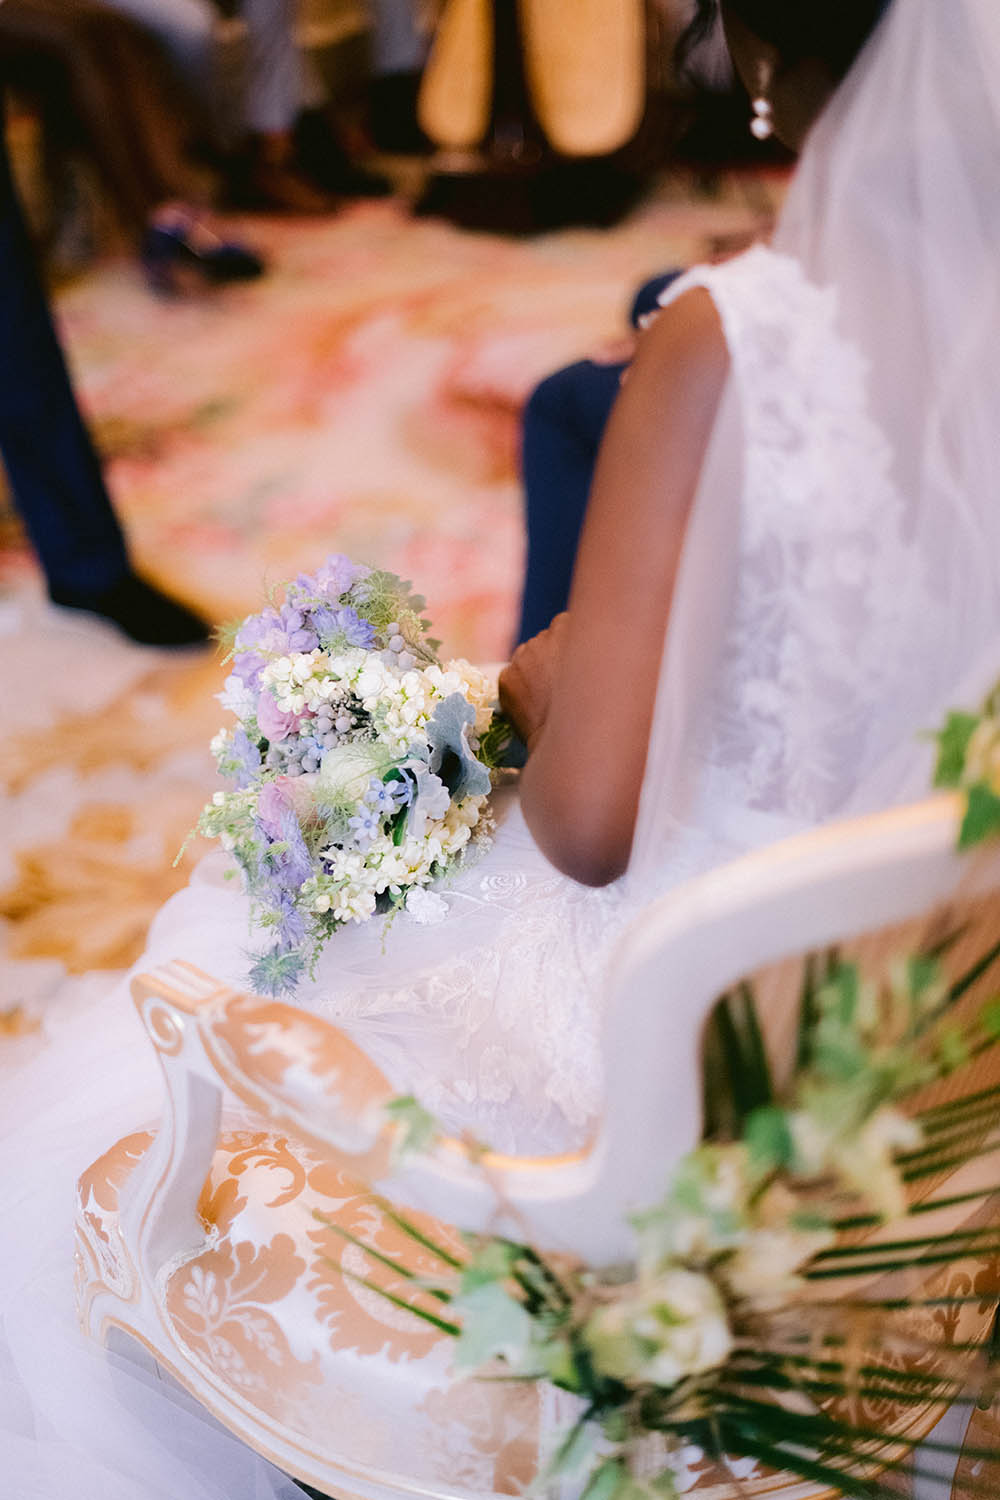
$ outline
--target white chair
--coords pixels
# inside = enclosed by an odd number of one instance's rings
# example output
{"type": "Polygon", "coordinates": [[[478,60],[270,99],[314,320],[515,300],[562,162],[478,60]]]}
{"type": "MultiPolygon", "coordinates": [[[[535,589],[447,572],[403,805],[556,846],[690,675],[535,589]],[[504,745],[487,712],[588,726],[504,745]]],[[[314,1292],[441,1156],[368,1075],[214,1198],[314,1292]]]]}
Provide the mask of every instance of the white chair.
{"type": "MultiPolygon", "coordinates": [[[[573,1156],[542,1159],[486,1158],[487,1177],[452,1140],[392,1174],[388,1168],[392,1129],[385,1124],[386,1080],[352,1042],[317,1017],[279,1003],[233,992],[186,964],[172,964],[134,981],[135,1000],[163,1068],[167,1100],[161,1128],[119,1141],[81,1177],[78,1212],[80,1309],[84,1327],[98,1340],[117,1327],[133,1335],[234,1433],[289,1472],[339,1500],[468,1499],[521,1492],[537,1473],[547,1396],[537,1387],[452,1379],[449,1338],[405,1310],[410,1298],[442,1311],[406,1278],[442,1269],[433,1251],[422,1252],[372,1196],[370,1184],[412,1212],[437,1244],[460,1249],[459,1229],[499,1228],[600,1265],[629,1256],[628,1212],[659,1197],[671,1165],[698,1138],[701,1114],[699,1052],[703,1027],[714,1001],[744,976],[755,974],[772,1054],[789,1056],[803,955],[837,945],[870,966],[911,945],[944,904],[963,928],[946,961],[960,965],[1000,932],[1000,853],[960,859],[954,852],[958,804],[945,797],[798,837],[710,873],[654,904],[627,933],[614,966],[604,1039],[608,1105],[593,1144],[573,1156]],[[219,1128],[227,1093],[252,1117],[246,1127],[219,1128]],[[400,1299],[396,1306],[361,1283],[373,1279],[400,1299]]],[[[743,1477],[740,1495],[819,1500],[821,1491],[788,1476],[743,1477]]],[[[736,1496],[728,1476],[705,1461],[689,1477],[700,1500],[736,1496]]],[[[986,1316],[971,1309],[954,1337],[982,1338],[986,1316]]],[[[966,1001],[977,1004],[993,976],[988,970],[966,1001]]]]}

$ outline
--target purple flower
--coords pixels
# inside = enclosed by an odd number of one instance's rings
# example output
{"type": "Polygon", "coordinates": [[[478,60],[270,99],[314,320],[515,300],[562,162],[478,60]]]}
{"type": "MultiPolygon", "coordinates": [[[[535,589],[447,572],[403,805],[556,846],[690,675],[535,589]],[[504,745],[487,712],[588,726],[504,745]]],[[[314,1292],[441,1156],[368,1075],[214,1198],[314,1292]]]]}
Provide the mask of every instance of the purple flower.
{"type": "Polygon", "coordinates": [[[268,781],[262,786],[257,801],[257,820],[268,839],[275,841],[282,837],[281,831],[286,813],[290,810],[290,804],[279,781],[268,781]]]}
{"type": "Polygon", "coordinates": [[[270,742],[280,742],[296,731],[300,722],[301,716],[291,712],[280,710],[273,695],[268,689],[262,689],[258,697],[256,713],[258,726],[262,735],[270,742]]]}
{"type": "Polygon", "coordinates": [[[305,612],[294,605],[284,604],[279,611],[270,608],[244,621],[237,634],[234,645],[233,673],[255,692],[260,686],[260,673],[271,658],[297,652],[309,652],[317,647],[318,639],[305,612]]]}
{"type": "Polygon", "coordinates": [[[260,771],[261,758],[257,746],[251,742],[245,730],[240,726],[233,735],[230,747],[230,758],[236,764],[235,779],[236,788],[240,790],[245,789],[253,783],[260,771]]]}
{"type": "Polygon", "coordinates": [[[291,893],[286,890],[281,893],[276,906],[276,912],[279,918],[275,931],[276,938],[275,949],[279,952],[288,952],[298,948],[306,939],[306,925],[302,914],[297,906],[291,893]]]}
{"type": "Polygon", "coordinates": [[[316,591],[330,598],[339,600],[352,586],[358,578],[367,575],[368,569],[356,565],[343,554],[334,554],[329,557],[316,572],[315,579],[316,591]]]}
{"type": "Polygon", "coordinates": [[[315,871],[294,809],[277,783],[269,783],[260,791],[256,820],[259,830],[270,843],[261,867],[260,878],[262,883],[271,885],[273,891],[272,906],[276,903],[282,891],[296,891],[315,871]]]}
{"type": "Polygon", "coordinates": [[[328,606],[319,606],[312,612],[312,619],[321,642],[325,644],[343,635],[348,645],[368,649],[374,645],[375,633],[373,626],[358,615],[357,611],[349,606],[335,608],[328,606]]]}
{"type": "Polygon", "coordinates": [[[283,654],[285,640],[279,616],[274,610],[268,609],[245,620],[237,633],[234,644],[233,674],[255,691],[260,687],[260,675],[270,656],[283,654]]]}
{"type": "Polygon", "coordinates": [[[308,652],[317,648],[318,640],[315,630],[311,626],[308,616],[299,608],[292,604],[286,603],[280,609],[280,628],[284,633],[286,644],[281,654],[288,654],[292,652],[308,652]]]}

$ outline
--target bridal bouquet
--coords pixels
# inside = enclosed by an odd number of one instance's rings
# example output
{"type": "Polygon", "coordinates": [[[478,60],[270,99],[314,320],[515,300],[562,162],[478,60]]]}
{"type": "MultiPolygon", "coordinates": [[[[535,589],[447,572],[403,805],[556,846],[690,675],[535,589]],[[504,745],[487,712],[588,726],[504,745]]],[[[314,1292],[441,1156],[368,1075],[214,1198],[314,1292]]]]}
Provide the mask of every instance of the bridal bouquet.
{"type": "Polygon", "coordinates": [[[471,841],[489,841],[491,772],[512,734],[495,712],[495,684],[465,660],[442,662],[423,615],[424,601],[400,578],[333,555],[314,575],[300,575],[284,588],[284,599],[241,623],[231,636],[232,672],[219,699],[237,720],[211,741],[216,764],[232,789],[217,792],[199,819],[198,832],[219,839],[243,871],[255,926],[271,935],[270,946],[255,961],[249,981],[262,994],[290,993],[338,928],[404,907],[418,921],[438,920],[446,906],[431,884],[456,866],[471,841]]]}

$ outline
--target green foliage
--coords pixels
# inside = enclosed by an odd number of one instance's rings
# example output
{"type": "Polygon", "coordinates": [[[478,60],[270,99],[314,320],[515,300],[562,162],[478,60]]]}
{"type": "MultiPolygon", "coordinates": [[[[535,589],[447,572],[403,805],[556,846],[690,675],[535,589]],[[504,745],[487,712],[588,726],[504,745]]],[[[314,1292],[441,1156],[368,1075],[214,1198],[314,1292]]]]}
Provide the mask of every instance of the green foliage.
{"type": "Polygon", "coordinates": [[[526,750],[508,717],[500,711],[495,711],[486,732],[480,737],[478,756],[481,762],[490,769],[520,768],[526,761],[526,750]]]}
{"type": "Polygon", "coordinates": [[[965,811],[959,830],[958,847],[964,851],[1000,834],[1000,683],[997,683],[977,714],[960,711],[951,712],[936,735],[938,754],[934,778],[935,786],[961,789],[965,797],[965,811]]]}
{"type": "MultiPolygon", "coordinates": [[[[452,1263],[447,1296],[463,1366],[503,1360],[512,1378],[546,1379],[582,1398],[583,1409],[539,1483],[579,1474],[582,1500],[676,1500],[670,1469],[649,1478],[639,1460],[644,1438],[656,1431],[673,1451],[694,1443],[710,1454],[752,1460],[846,1495],[885,1500],[920,1471],[915,1456],[926,1422],[862,1426],[851,1411],[934,1412],[993,1391],[1000,1346],[949,1342],[949,1311],[965,1304],[983,1313],[1000,1299],[1000,1287],[982,1277],[972,1290],[934,1292],[930,1272],[1000,1255],[1000,1229],[984,1209],[1000,1186],[936,1197],[934,1179],[996,1149],[1000,1086],[970,1091],[907,1116],[903,1107],[917,1089],[967,1070],[1000,1041],[1000,997],[958,1021],[956,1005],[1000,958],[1000,940],[948,983],[941,962],[960,934],[951,932],[931,949],[902,956],[874,984],[835,952],[808,958],[803,969],[793,1072],[779,1085],[768,1056],[753,988],[743,983],[719,1002],[705,1031],[705,1141],[676,1166],[661,1202],[635,1216],[636,1252],[634,1266],[562,1272],[529,1245],[498,1236],[467,1237],[468,1256],[452,1263]],[[803,1295],[809,1283],[846,1289],[819,1303],[803,1295]],[[926,1178],[933,1186],[911,1204],[905,1188],[926,1178]],[[871,1278],[891,1278],[894,1296],[880,1298],[871,1278]],[[935,1215],[949,1207],[962,1209],[946,1230],[935,1215]],[[836,1238],[889,1222],[893,1232],[836,1238]],[[903,1341],[915,1357],[900,1366],[903,1341]]],[[[969,780],[968,753],[981,720],[956,713],[939,736],[938,784],[968,788],[963,846],[1000,830],[1000,799],[983,780],[969,780]]],[[[479,750],[485,762],[504,741],[492,725],[479,750]]],[[[1000,1450],[977,1455],[998,1462],[1000,1450]]]]}
{"type": "Polygon", "coordinates": [[[436,1119],[412,1096],[400,1096],[389,1102],[385,1107],[389,1120],[400,1129],[394,1148],[394,1157],[398,1161],[410,1154],[425,1152],[432,1146],[438,1132],[436,1119]]]}
{"type": "Polygon", "coordinates": [[[970,787],[967,794],[967,803],[959,834],[959,849],[966,850],[1000,833],[1000,798],[987,784],[979,783],[970,787]]]}
{"type": "Polygon", "coordinates": [[[962,712],[952,712],[948,716],[943,727],[937,734],[938,754],[934,775],[934,786],[954,788],[962,783],[969,743],[980,721],[979,715],[962,712]]]}

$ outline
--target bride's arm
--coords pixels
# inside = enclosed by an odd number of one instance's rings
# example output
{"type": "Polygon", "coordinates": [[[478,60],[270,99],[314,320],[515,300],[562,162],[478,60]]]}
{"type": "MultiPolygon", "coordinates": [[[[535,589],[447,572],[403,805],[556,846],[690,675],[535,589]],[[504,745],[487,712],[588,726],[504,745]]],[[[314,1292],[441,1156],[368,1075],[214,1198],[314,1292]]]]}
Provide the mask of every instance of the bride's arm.
{"type": "Polygon", "coordinates": [[[568,616],[517,653],[501,679],[502,697],[531,749],[520,785],[525,819],[542,850],[561,871],[586,884],[604,885],[625,871],[631,850],[666,627],[686,526],[728,368],[727,350],[714,303],[704,289],[693,289],[668,307],[644,335],[612,414],[599,455],[575,569],[568,616]]]}

